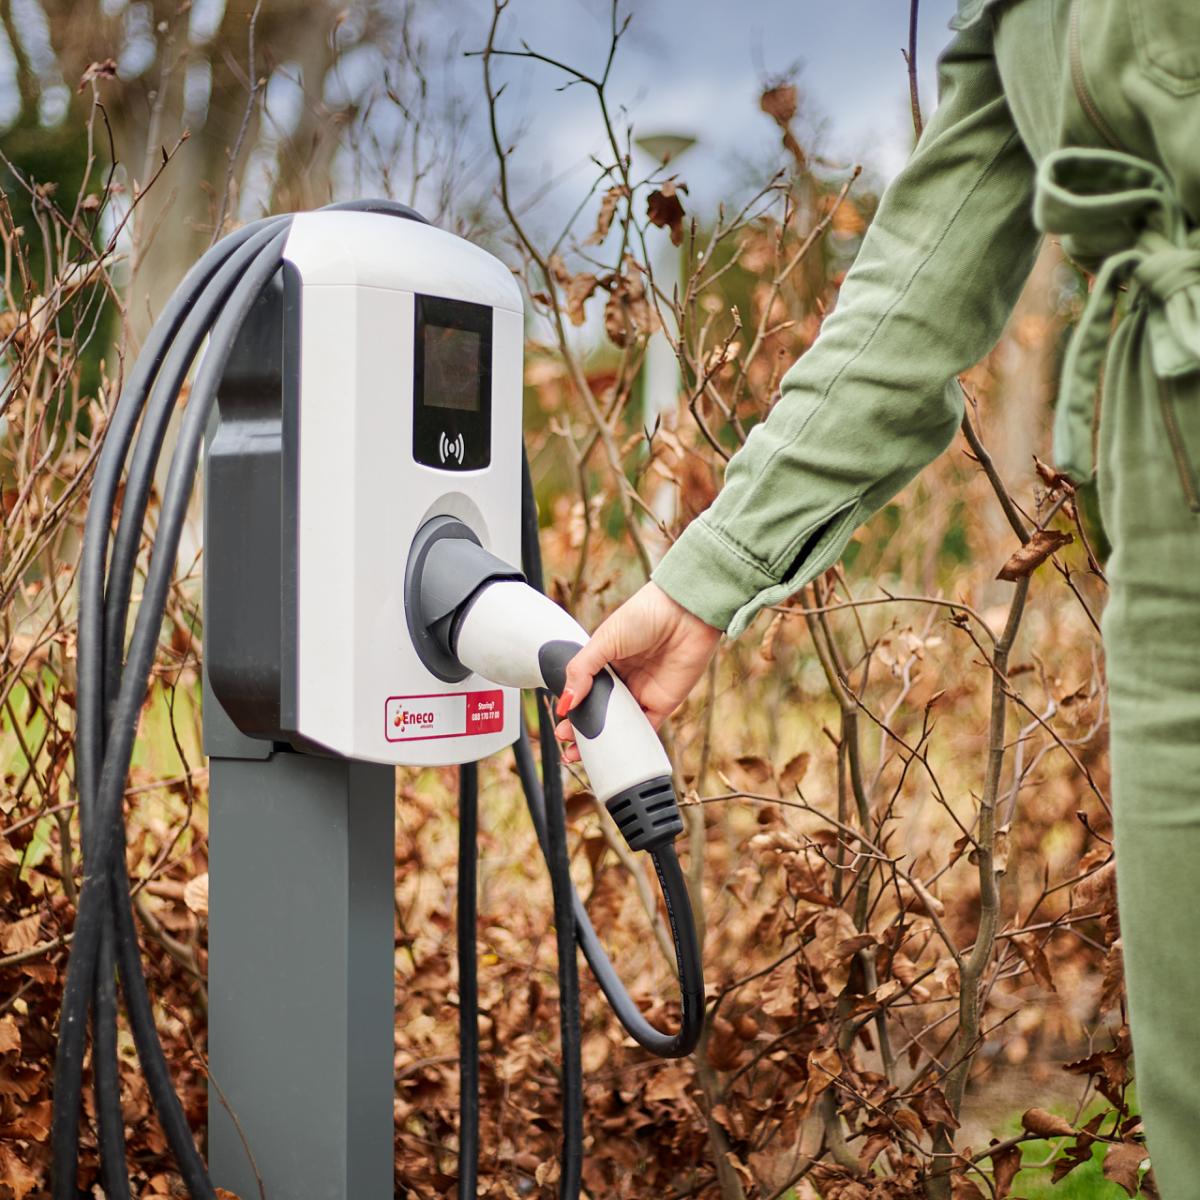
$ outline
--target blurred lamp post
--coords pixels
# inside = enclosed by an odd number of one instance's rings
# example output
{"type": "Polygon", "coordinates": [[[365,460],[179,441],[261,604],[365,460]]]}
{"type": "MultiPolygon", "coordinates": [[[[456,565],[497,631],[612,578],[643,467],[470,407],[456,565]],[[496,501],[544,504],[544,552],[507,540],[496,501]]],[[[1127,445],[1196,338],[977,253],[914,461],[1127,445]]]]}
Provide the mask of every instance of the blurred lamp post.
{"type": "Polygon", "coordinates": [[[635,144],[658,163],[664,166],[695,144],[696,139],[690,135],[675,133],[661,133],[639,137],[635,140],[635,144]]]}
{"type": "MultiPolygon", "coordinates": [[[[676,412],[682,380],[677,357],[666,335],[660,329],[649,337],[643,367],[643,421],[648,432],[672,422],[676,412]]],[[[682,254],[662,230],[662,236],[651,242],[650,265],[656,285],[668,299],[683,286],[682,254]]],[[[682,133],[662,132],[637,138],[634,144],[660,167],[672,163],[695,144],[696,138],[682,133]]],[[[656,516],[667,526],[674,521],[677,511],[677,494],[672,486],[661,486],[655,496],[653,507],[656,516]]],[[[661,554],[666,550],[666,543],[660,537],[651,537],[649,546],[661,554]]]]}

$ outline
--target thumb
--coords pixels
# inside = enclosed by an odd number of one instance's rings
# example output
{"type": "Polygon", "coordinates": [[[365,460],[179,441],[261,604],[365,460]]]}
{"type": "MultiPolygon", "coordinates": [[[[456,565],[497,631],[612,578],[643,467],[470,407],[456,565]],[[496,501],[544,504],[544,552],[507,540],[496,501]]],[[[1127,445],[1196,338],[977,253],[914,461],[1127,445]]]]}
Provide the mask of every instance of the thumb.
{"type": "Polygon", "coordinates": [[[564,689],[558,715],[564,715],[584,699],[592,688],[594,677],[613,660],[615,648],[615,640],[610,625],[607,620],[599,626],[587,643],[566,665],[564,689]]]}

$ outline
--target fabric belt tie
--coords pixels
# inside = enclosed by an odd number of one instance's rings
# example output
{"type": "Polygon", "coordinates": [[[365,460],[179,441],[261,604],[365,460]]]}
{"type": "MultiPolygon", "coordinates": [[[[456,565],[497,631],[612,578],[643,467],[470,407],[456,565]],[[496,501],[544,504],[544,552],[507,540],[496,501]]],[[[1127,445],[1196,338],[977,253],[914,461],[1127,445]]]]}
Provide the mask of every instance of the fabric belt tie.
{"type": "Polygon", "coordinates": [[[1078,480],[1090,479],[1094,471],[1092,446],[1096,396],[1111,340],[1113,320],[1121,285],[1131,285],[1133,305],[1143,302],[1152,366],[1159,379],[1170,379],[1200,370],[1200,231],[1189,230],[1187,217],[1169,177],[1153,163],[1113,149],[1062,149],[1049,155],[1038,170],[1034,216],[1041,231],[1061,236],[1063,249],[1086,270],[1095,272],[1095,281],[1081,317],[1068,343],[1055,419],[1054,446],[1057,467],[1078,480]]]}

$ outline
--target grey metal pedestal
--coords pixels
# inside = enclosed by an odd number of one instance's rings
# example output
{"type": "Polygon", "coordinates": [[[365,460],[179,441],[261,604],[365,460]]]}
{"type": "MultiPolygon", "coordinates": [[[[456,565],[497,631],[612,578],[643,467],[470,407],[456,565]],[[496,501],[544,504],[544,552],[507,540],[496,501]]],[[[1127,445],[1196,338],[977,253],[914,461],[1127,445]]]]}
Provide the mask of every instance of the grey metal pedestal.
{"type": "Polygon", "coordinates": [[[213,1182],[247,1200],[257,1200],[259,1176],[268,1200],[388,1200],[393,1194],[393,973],[394,771],[389,767],[282,752],[263,758],[212,757],[210,778],[209,1023],[209,1157],[213,1182]]]}

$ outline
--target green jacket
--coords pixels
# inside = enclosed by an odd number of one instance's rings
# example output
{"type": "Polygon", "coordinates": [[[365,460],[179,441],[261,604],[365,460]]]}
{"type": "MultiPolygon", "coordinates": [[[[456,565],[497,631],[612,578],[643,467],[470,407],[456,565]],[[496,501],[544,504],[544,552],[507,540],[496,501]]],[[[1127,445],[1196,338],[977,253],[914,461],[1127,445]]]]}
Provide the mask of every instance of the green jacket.
{"type": "Polygon", "coordinates": [[[1076,475],[1090,474],[1092,401],[1117,291],[1126,284],[1150,306],[1149,334],[1159,375],[1200,370],[1200,134],[1200,0],[960,0],[956,36],[939,64],[939,104],[908,164],[889,187],[820,337],[783,379],[780,399],[728,465],[723,490],[664,557],[652,577],[669,594],[708,623],[737,636],[763,607],[778,603],[837,561],[852,533],[949,444],[961,419],[962,401],[955,377],[979,360],[998,339],[1033,263],[1042,233],[1059,234],[1068,253],[1101,277],[1071,345],[1056,420],[1056,453],[1076,475]]]}

